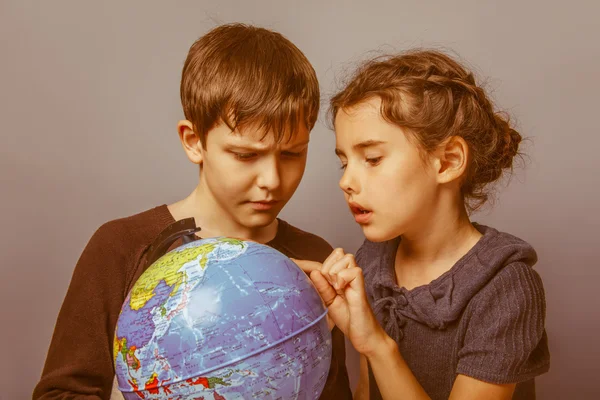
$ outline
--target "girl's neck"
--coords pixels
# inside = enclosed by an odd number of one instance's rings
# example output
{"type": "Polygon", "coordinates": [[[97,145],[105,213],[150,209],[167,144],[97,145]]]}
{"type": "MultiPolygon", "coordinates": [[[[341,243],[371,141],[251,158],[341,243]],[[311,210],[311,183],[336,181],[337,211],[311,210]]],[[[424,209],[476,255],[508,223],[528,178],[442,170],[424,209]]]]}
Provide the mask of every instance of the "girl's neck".
{"type": "Polygon", "coordinates": [[[433,213],[418,231],[404,234],[397,250],[395,260],[395,266],[396,278],[398,285],[411,289],[418,286],[426,285],[446,272],[475,245],[482,235],[472,224],[464,206],[447,209],[443,212],[433,213]]]}

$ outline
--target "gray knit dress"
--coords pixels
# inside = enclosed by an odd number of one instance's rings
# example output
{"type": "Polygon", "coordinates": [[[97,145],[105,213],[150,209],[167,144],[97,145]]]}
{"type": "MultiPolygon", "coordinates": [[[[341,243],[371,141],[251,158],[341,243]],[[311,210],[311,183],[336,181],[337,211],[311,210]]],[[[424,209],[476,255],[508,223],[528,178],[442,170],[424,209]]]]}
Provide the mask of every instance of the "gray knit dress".
{"type": "MultiPolygon", "coordinates": [[[[535,399],[534,377],[548,371],[550,360],[545,324],[545,297],[541,278],[533,268],[538,256],[529,244],[513,236],[479,224],[473,224],[483,235],[476,245],[448,271],[427,285],[408,290],[396,284],[394,262],[400,238],[378,243],[366,240],[356,254],[357,263],[363,269],[368,297],[377,318],[386,331],[397,343],[401,354],[420,383],[432,399],[448,399],[456,375],[461,374],[492,383],[518,383],[513,399],[535,399]]],[[[369,371],[371,400],[381,399],[373,373],[369,371]]]]}

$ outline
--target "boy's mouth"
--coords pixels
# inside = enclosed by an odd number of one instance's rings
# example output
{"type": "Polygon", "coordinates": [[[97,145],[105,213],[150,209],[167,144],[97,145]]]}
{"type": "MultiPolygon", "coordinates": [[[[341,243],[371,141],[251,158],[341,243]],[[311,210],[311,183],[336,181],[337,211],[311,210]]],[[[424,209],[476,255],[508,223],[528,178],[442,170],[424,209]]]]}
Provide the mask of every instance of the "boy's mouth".
{"type": "Polygon", "coordinates": [[[266,211],[271,209],[276,206],[279,202],[279,200],[274,200],[264,201],[260,200],[262,201],[250,201],[252,208],[258,211],[266,211]]]}

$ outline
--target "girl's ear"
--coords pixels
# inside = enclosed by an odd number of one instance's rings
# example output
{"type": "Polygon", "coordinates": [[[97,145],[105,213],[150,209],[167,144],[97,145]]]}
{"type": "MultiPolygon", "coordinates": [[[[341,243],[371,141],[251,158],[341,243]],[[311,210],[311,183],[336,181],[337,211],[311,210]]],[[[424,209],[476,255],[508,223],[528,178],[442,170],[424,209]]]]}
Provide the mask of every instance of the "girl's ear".
{"type": "Polygon", "coordinates": [[[449,183],[453,181],[461,179],[464,175],[466,171],[469,154],[469,149],[465,140],[459,136],[452,136],[442,143],[436,154],[437,179],[439,183],[449,183]]]}
{"type": "Polygon", "coordinates": [[[178,132],[181,143],[188,158],[192,163],[200,165],[202,164],[204,147],[203,147],[199,135],[197,135],[193,128],[193,124],[187,120],[182,120],[178,122],[177,127],[178,132]]]}

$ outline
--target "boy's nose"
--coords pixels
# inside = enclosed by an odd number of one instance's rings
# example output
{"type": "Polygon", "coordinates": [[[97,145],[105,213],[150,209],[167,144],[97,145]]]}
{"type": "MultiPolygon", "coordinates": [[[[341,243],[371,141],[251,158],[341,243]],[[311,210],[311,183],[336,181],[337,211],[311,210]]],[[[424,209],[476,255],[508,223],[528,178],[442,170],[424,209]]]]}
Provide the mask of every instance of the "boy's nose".
{"type": "Polygon", "coordinates": [[[258,174],[257,181],[257,185],[261,188],[269,190],[273,190],[279,187],[281,182],[280,171],[280,167],[278,161],[271,161],[261,166],[258,174]]]}

